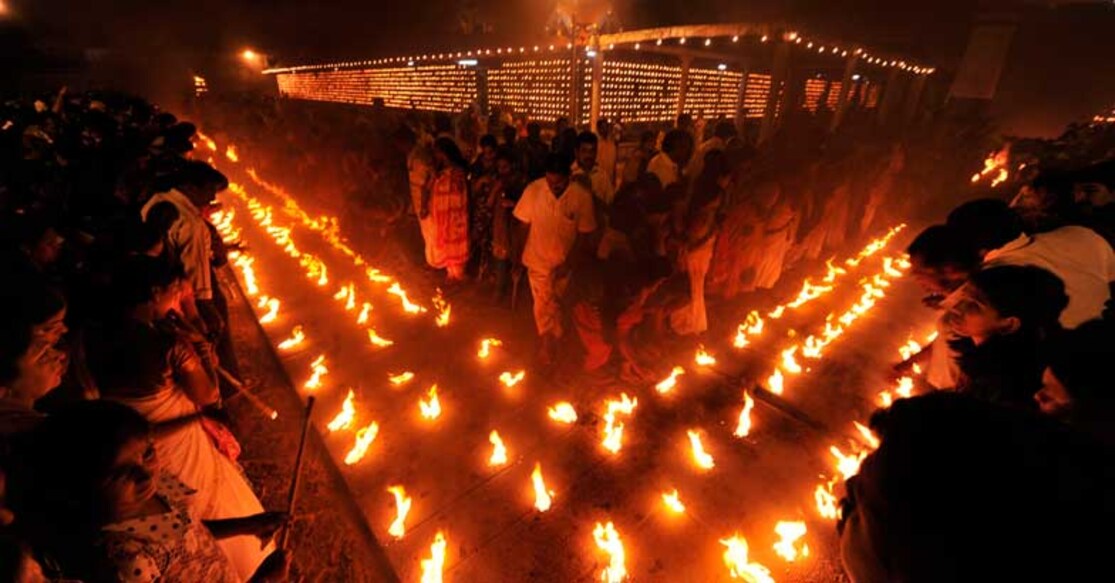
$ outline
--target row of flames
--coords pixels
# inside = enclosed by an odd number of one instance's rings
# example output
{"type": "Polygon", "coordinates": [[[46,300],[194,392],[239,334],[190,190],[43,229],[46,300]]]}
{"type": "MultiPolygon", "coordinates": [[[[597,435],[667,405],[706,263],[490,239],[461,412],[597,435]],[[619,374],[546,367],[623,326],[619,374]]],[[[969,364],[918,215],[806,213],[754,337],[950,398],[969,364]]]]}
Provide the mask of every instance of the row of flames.
{"type": "Polygon", "coordinates": [[[991,153],[983,160],[983,168],[979,171],[973,174],[970,180],[973,185],[989,179],[990,188],[994,188],[1005,182],[1009,179],[1010,173],[1008,168],[1010,151],[1008,144],[1001,149],[991,153]]]}
{"type": "MultiPolygon", "coordinates": [[[[797,358],[820,359],[826,347],[843,334],[848,327],[874,307],[892,281],[910,267],[903,257],[884,257],[879,273],[858,281],[863,291],[857,302],[840,315],[829,313],[823,330],[783,350],[766,387],[775,394],[783,393],[785,376],[805,372],[797,358]]],[[[828,260],[826,273],[815,282],[807,278],[795,298],[766,312],[767,321],[755,310],[739,326],[733,344],[740,349],[750,345],[774,321],[830,293],[849,272],[886,247],[905,226],[900,224],[839,265],[828,260]]],[[[247,172],[254,182],[284,202],[278,211],[316,233],[366,274],[369,283],[387,285],[386,293],[396,298],[405,313],[418,315],[429,310],[413,302],[397,280],[372,267],[343,240],[336,218],[310,216],[285,191],[260,179],[251,168],[247,172]]],[[[293,225],[278,224],[275,209],[249,194],[238,184],[229,188],[272,241],[303,268],[308,279],[325,289],[333,272],[322,259],[299,250],[292,237],[293,225]]],[[[360,462],[378,435],[380,427],[374,419],[359,423],[355,392],[350,388],[339,412],[326,424],[329,432],[354,431],[354,444],[343,459],[347,466],[360,462]]],[[[601,447],[613,456],[622,450],[625,421],[633,416],[639,400],[624,393],[604,401],[601,447]]],[[[613,522],[597,523],[592,533],[597,547],[609,558],[601,574],[602,581],[621,581],[627,577],[623,542],[613,522]]],[[[725,547],[723,558],[732,577],[753,581],[773,581],[767,568],[750,560],[747,540],[736,534],[719,541],[725,547]]],[[[239,270],[246,294],[256,298],[262,324],[274,323],[279,317],[280,299],[260,292],[253,256],[236,252],[232,262],[239,270]]],[[[330,295],[354,316],[355,324],[366,327],[370,343],[379,348],[393,345],[367,324],[374,309],[370,302],[359,300],[355,283],[347,282],[330,295]]],[[[809,547],[802,541],[807,531],[804,521],[779,521],[776,525],[774,551],[787,562],[809,556],[809,547]]],[[[835,444],[829,448],[841,478],[854,475],[868,451],[879,444],[868,428],[857,422],[855,427],[865,447],[856,447],[848,454],[835,444]]],[[[387,491],[394,499],[396,511],[387,531],[394,539],[403,538],[413,502],[402,485],[392,485],[387,491]]],[[[447,539],[439,530],[430,549],[430,558],[421,562],[423,582],[440,581],[446,558],[447,539]]],[[[549,511],[557,494],[547,486],[540,462],[536,462],[530,477],[537,512],[549,511]]],[[[698,428],[686,431],[692,459],[697,468],[708,472],[716,463],[698,428]]],[[[495,428],[487,436],[492,449],[486,456],[488,466],[501,467],[509,464],[508,445],[495,428]]],[[[436,384],[430,386],[417,404],[421,417],[432,422],[443,413],[436,384]]],[[[546,414],[554,423],[573,424],[579,419],[574,404],[562,400],[547,407],[546,414]]],[[[823,517],[835,517],[835,478],[817,489],[816,502],[823,517]]],[[[746,390],[734,435],[742,438],[751,434],[754,399],[746,390]]],[[[223,238],[234,241],[243,234],[233,223],[235,212],[229,209],[214,216],[214,222],[223,238]]],[[[307,390],[318,390],[329,371],[325,355],[320,355],[310,363],[310,375],[304,385],[307,390]]],[[[289,336],[276,344],[280,351],[292,351],[309,342],[302,325],[292,326],[289,336]]],[[[677,386],[686,369],[675,365],[668,376],[655,386],[657,393],[668,396],[677,386]]],[[[441,328],[449,323],[451,307],[439,294],[432,299],[435,324],[441,328]]],[[[677,489],[661,493],[662,504],[670,513],[683,514],[687,510],[677,489]]],[[[476,357],[485,361],[504,344],[497,338],[480,339],[476,357]]],[[[525,370],[501,372],[497,380],[509,389],[524,381],[525,370]]],[[[693,358],[697,367],[714,367],[717,359],[701,345],[693,358]]],[[[389,374],[388,382],[396,386],[408,384],[417,377],[412,371],[389,374]]],[[[887,398],[909,396],[913,381],[904,379],[910,386],[901,383],[887,398]]],[[[238,162],[240,156],[232,145],[225,151],[229,161],[238,162]]],[[[216,144],[202,135],[201,139],[215,152],[216,144]]]]}

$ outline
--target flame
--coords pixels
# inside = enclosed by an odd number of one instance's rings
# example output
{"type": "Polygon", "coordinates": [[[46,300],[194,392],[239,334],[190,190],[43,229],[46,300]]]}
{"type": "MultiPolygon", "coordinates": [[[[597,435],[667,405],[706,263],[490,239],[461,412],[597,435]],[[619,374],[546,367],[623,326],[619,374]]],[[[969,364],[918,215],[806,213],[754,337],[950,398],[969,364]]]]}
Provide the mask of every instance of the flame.
{"type": "Polygon", "coordinates": [[[833,520],[837,519],[839,515],[838,508],[838,501],[833,492],[834,487],[838,478],[833,478],[833,480],[823,484],[819,484],[814,492],[814,497],[817,508],[822,517],[833,520]]]}
{"type": "Polygon", "coordinates": [[[239,162],[239,157],[236,149],[234,145],[228,144],[226,151],[226,155],[227,159],[234,163],[239,162]]]}
{"type": "Polygon", "coordinates": [[[898,263],[893,258],[889,257],[885,257],[883,260],[883,272],[889,277],[894,278],[901,277],[903,274],[899,269],[894,266],[898,263]]]}
{"type": "Polygon", "coordinates": [[[491,354],[491,348],[503,345],[501,340],[494,338],[486,338],[481,341],[480,347],[477,353],[477,356],[482,359],[487,359],[491,354]]]}
{"type": "Polygon", "coordinates": [[[343,429],[347,429],[352,426],[355,416],[355,396],[354,391],[350,389],[342,405],[342,410],[328,423],[327,427],[331,433],[343,429]]]}
{"type": "Polygon", "coordinates": [[[431,420],[437,419],[441,413],[441,407],[437,392],[437,385],[433,384],[429,389],[427,393],[428,399],[420,399],[419,404],[420,410],[422,417],[431,420]]]}
{"type": "Polygon", "coordinates": [[[774,583],[774,579],[771,577],[769,569],[758,563],[750,562],[748,545],[746,539],[735,533],[732,537],[718,540],[726,549],[723,554],[724,563],[729,568],[731,579],[742,579],[751,583],[774,583]]]}
{"type": "Polygon", "coordinates": [[[712,366],[716,364],[716,358],[706,351],[706,350],[702,344],[698,348],[694,359],[697,365],[702,366],[712,366]]]}
{"type": "Polygon", "coordinates": [[[697,466],[703,469],[710,469],[714,467],[715,463],[713,457],[704,450],[700,435],[696,430],[688,430],[688,436],[691,447],[693,460],[697,466]]]}
{"type": "Polygon", "coordinates": [[[609,563],[601,573],[601,581],[608,583],[619,583],[627,579],[627,572],[625,564],[625,552],[622,541],[612,522],[610,521],[605,524],[596,523],[593,533],[596,546],[608,555],[609,563]]]}
{"type": "Polygon", "coordinates": [[[259,290],[256,279],[253,266],[255,259],[245,254],[241,253],[234,258],[234,265],[240,268],[244,281],[246,294],[253,297],[259,294],[259,290]]]}
{"type": "Polygon", "coordinates": [[[362,305],[361,311],[359,313],[356,321],[358,325],[363,325],[367,324],[372,307],[370,303],[365,302],[362,305]]]}
{"type": "Polygon", "coordinates": [[[412,504],[412,499],[407,495],[402,485],[389,486],[386,490],[394,496],[396,507],[396,515],[387,532],[396,539],[402,539],[405,533],[405,519],[411,508],[412,504]]]}
{"type": "Polygon", "coordinates": [[[914,386],[913,378],[908,377],[902,377],[897,381],[897,385],[894,390],[894,393],[901,398],[907,398],[911,397],[914,386]]]}
{"type": "Polygon", "coordinates": [[[833,290],[832,286],[825,286],[813,285],[807,278],[803,283],[803,285],[796,298],[787,305],[790,308],[796,309],[833,290]]]}
{"type": "Polygon", "coordinates": [[[795,345],[781,352],[781,367],[785,372],[796,375],[801,374],[803,369],[795,359],[795,355],[800,346],[795,345]]]}
{"type": "Polygon", "coordinates": [[[735,436],[740,438],[748,436],[752,426],[751,413],[754,406],[754,400],[748,392],[744,392],[744,405],[739,416],[737,427],[734,432],[735,436]]]}
{"type": "MultiPolygon", "coordinates": [[[[196,134],[199,140],[205,143],[206,147],[215,152],[218,150],[217,144],[210,138],[205,134],[197,130],[196,134]]],[[[199,78],[195,76],[195,80],[199,78]]]]}
{"type": "Polygon", "coordinates": [[[388,347],[393,345],[394,341],[381,337],[374,328],[367,328],[367,333],[370,343],[377,347],[388,347]]]}
{"type": "Polygon", "coordinates": [[[744,322],[738,326],[736,335],[733,344],[737,348],[743,348],[750,344],[749,338],[757,336],[762,333],[764,326],[764,322],[758,311],[752,310],[748,314],[744,322]]]}
{"type": "Polygon", "coordinates": [[[426,311],[426,309],[418,305],[411,302],[407,294],[402,288],[398,281],[394,281],[387,291],[387,292],[397,297],[399,300],[405,312],[409,314],[418,314],[426,311]]]}
{"type": "Polygon", "coordinates": [[[781,539],[773,545],[775,552],[784,559],[789,562],[793,562],[800,556],[805,557],[809,557],[809,546],[803,544],[800,550],[794,544],[805,535],[807,531],[806,525],[804,521],[779,521],[775,527],[775,531],[781,539]]]}
{"type": "Polygon", "coordinates": [[[442,583],[443,579],[442,574],[446,558],[447,541],[443,532],[438,531],[430,548],[430,558],[421,560],[420,564],[422,571],[422,575],[420,583],[442,583]]]}
{"type": "Polygon", "coordinates": [[[568,402],[560,402],[548,408],[548,415],[551,419],[560,423],[570,424],[576,422],[578,418],[576,411],[572,404],[568,402]]]}
{"type": "Polygon", "coordinates": [[[668,377],[656,384],[656,391],[660,394],[664,394],[669,393],[672,389],[676,387],[678,377],[685,374],[685,370],[679,366],[675,366],[668,377]]]}
{"type": "Polygon", "coordinates": [[[353,447],[345,456],[344,461],[345,465],[353,465],[360,461],[365,455],[369,447],[375,440],[378,434],[379,427],[377,422],[373,421],[366,426],[358,430],[355,436],[355,441],[353,447]]]}
{"type": "Polygon", "coordinates": [[[917,363],[913,363],[912,366],[912,372],[919,375],[923,373],[922,367],[917,363]]]}
{"type": "Polygon", "coordinates": [[[354,286],[351,282],[341,286],[335,294],[334,293],[333,299],[339,301],[346,300],[354,296],[355,293],[354,286]]]}
{"type": "Polygon", "coordinates": [[[603,431],[604,437],[602,443],[605,449],[614,454],[619,452],[622,446],[622,439],[624,424],[616,420],[617,413],[631,415],[638,403],[637,398],[630,398],[623,392],[620,400],[606,400],[606,411],[604,416],[605,424],[603,431]]]}
{"type": "Polygon", "coordinates": [[[832,257],[826,261],[826,266],[827,272],[823,280],[826,283],[834,283],[837,278],[846,274],[848,270],[834,265],[832,257]]]}
{"type": "Polygon", "coordinates": [[[685,506],[680,500],[678,491],[675,487],[671,492],[665,492],[661,494],[663,502],[668,509],[674,513],[680,514],[685,512],[685,506]]]}
{"type": "Polygon", "coordinates": [[[853,421],[854,426],[867,444],[872,450],[877,449],[880,445],[880,440],[871,429],[857,421],[853,421]]]}
{"type": "Polygon", "coordinates": [[[389,374],[388,379],[392,385],[399,386],[406,383],[415,378],[415,373],[408,371],[396,374],[389,374]]]}
{"type": "Polygon", "coordinates": [[[985,177],[994,173],[995,177],[991,181],[990,185],[993,189],[1009,178],[1009,171],[1006,169],[1009,162],[1009,144],[1001,149],[988,155],[983,162],[983,169],[976,173],[971,178],[972,184],[980,182],[985,177]]]}
{"type": "Polygon", "coordinates": [[[778,319],[782,317],[786,309],[786,305],[779,305],[770,312],[768,313],[768,317],[772,319],[778,319]]]}
{"type": "Polygon", "coordinates": [[[541,469],[540,463],[536,461],[531,477],[533,487],[535,495],[535,508],[541,512],[546,512],[551,508],[552,502],[552,498],[555,494],[552,490],[548,490],[544,481],[541,469]]]}
{"type": "Polygon", "coordinates": [[[493,449],[488,461],[488,465],[498,467],[506,464],[508,460],[504,443],[496,430],[492,430],[489,435],[489,440],[493,447],[493,449]]]}
{"type": "Polygon", "coordinates": [[[382,274],[379,269],[368,267],[365,272],[367,278],[370,282],[377,283],[392,283],[393,279],[389,276],[382,274]]]}
{"type": "Polygon", "coordinates": [[[525,377],[525,370],[520,370],[514,373],[507,371],[501,373],[499,380],[506,388],[511,388],[521,382],[525,377]]]}
{"type": "Polygon", "coordinates": [[[303,343],[305,339],[305,335],[301,325],[296,325],[292,330],[290,337],[282,341],[278,344],[278,348],[285,351],[293,348],[303,343]]]}
{"type": "Polygon", "coordinates": [[[269,298],[266,302],[269,311],[259,318],[259,322],[265,324],[270,323],[276,320],[280,304],[279,300],[274,298],[269,298]]]}
{"type": "Polygon", "coordinates": [[[322,377],[330,371],[325,364],[325,355],[320,355],[310,364],[311,374],[310,378],[304,383],[304,388],[311,390],[319,389],[322,385],[322,377]]]}
{"type": "Polygon", "coordinates": [[[769,378],[767,382],[768,389],[772,394],[780,395],[783,393],[784,385],[784,378],[780,369],[776,369],[769,378]]]}
{"type": "Polygon", "coordinates": [[[449,303],[444,300],[440,288],[435,296],[432,300],[433,305],[438,312],[435,321],[437,327],[447,327],[450,321],[451,307],[449,303]]]}
{"type": "Polygon", "coordinates": [[[867,457],[867,452],[863,451],[850,455],[845,454],[838,446],[832,445],[829,449],[830,453],[836,458],[837,464],[837,469],[843,477],[846,480],[857,474],[862,462],[867,457]]]}

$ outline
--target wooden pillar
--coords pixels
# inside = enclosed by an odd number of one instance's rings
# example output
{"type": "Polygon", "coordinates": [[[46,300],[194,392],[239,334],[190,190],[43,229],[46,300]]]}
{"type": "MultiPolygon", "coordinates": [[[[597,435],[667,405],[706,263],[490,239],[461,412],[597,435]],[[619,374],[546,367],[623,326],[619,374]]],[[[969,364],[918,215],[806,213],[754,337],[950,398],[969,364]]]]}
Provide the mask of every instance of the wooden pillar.
{"type": "Polygon", "coordinates": [[[878,110],[878,124],[883,125],[888,123],[894,114],[894,110],[898,105],[899,100],[901,97],[901,79],[898,69],[892,67],[885,84],[882,89],[883,93],[878,110]]]}
{"type": "Polygon", "coordinates": [[[596,123],[601,116],[602,96],[602,73],[605,54],[599,43],[598,37],[594,37],[593,49],[597,55],[592,60],[591,83],[590,118],[588,121],[590,131],[595,131],[596,123]]]}
{"type": "Polygon", "coordinates": [[[488,71],[486,66],[481,68],[476,68],[476,77],[477,101],[482,115],[487,116],[490,114],[490,107],[488,89],[488,71]]]}
{"type": "Polygon", "coordinates": [[[847,58],[841,84],[841,88],[836,109],[833,116],[829,130],[831,132],[835,132],[841,123],[844,115],[846,113],[852,93],[853,78],[858,62],[858,55],[853,54],[847,58]]]}
{"type": "Polygon", "coordinates": [[[750,67],[748,63],[744,63],[741,67],[741,77],[738,88],[738,92],[736,102],[736,112],[735,125],[740,136],[744,135],[745,124],[746,120],[746,111],[744,105],[748,75],[750,71],[750,67]]]}
{"type": "Polygon", "coordinates": [[[787,85],[789,75],[790,43],[786,42],[778,42],[775,47],[771,71],[771,84],[762,122],[760,128],[759,143],[764,142],[772,136],[777,124],[776,114],[783,96],[783,86],[787,85]]]}
{"type": "Polygon", "coordinates": [[[692,60],[692,57],[688,55],[681,56],[681,71],[675,119],[682,114],[685,110],[686,99],[688,88],[689,73],[692,60]]]}
{"type": "Polygon", "coordinates": [[[904,125],[908,125],[915,119],[923,90],[926,82],[926,75],[914,74],[910,82],[902,114],[901,123],[904,125]]]}

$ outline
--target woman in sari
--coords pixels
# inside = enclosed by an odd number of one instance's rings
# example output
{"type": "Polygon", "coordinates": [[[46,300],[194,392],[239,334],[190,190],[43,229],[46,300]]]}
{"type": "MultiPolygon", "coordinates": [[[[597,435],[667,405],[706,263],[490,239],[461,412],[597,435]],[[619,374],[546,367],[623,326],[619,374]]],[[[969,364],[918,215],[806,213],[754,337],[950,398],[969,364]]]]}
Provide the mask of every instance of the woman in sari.
{"type": "Polygon", "coordinates": [[[469,229],[467,163],[456,144],[448,137],[437,138],[434,144],[434,159],[436,171],[432,187],[425,192],[420,217],[431,219],[432,247],[427,254],[431,266],[437,269],[447,269],[447,282],[452,283],[463,281],[465,274],[465,266],[469,257],[469,229]]]}
{"type": "MultiPolygon", "coordinates": [[[[198,515],[204,520],[229,518],[258,514],[264,510],[246,478],[233,460],[240,448],[226,428],[201,415],[202,409],[220,405],[211,346],[178,316],[178,306],[184,281],[181,269],[151,258],[137,257],[126,265],[116,283],[123,314],[94,334],[87,346],[90,369],[103,397],[129,406],[157,427],[154,444],[163,467],[197,492],[194,502],[198,515]]],[[[218,542],[242,579],[249,578],[267,554],[255,536],[232,536],[218,542]]]]}

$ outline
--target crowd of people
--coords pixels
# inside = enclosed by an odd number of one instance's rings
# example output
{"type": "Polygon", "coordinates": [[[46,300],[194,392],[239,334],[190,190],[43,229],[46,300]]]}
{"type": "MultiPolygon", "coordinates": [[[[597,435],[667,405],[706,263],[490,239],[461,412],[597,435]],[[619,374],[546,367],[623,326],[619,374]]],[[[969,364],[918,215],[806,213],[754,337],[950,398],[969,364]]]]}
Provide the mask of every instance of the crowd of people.
{"type": "Polygon", "coordinates": [[[221,378],[237,371],[226,328],[227,311],[213,272],[227,257],[207,218],[227,180],[212,167],[191,157],[195,127],[142,100],[108,93],[72,95],[64,91],[42,99],[6,101],[0,109],[0,218],[3,222],[0,267],[5,282],[0,310],[0,570],[3,581],[87,580],[150,581],[276,581],[287,579],[289,557],[270,540],[287,523],[286,513],[266,512],[237,461],[240,450],[221,402],[231,388],[221,378]]]}
{"type": "MultiPolygon", "coordinates": [[[[290,517],[264,509],[242,470],[222,400],[236,390],[238,369],[227,329],[228,309],[216,273],[229,254],[208,219],[228,179],[192,154],[197,128],[142,100],[108,93],[71,95],[64,91],[39,100],[10,100],[0,107],[0,220],[4,221],[0,266],[6,282],[0,320],[0,553],[4,580],[265,581],[286,579],[290,556],[270,542],[290,517]]],[[[654,379],[660,360],[647,339],[701,335],[710,328],[706,295],[728,298],[774,287],[792,264],[823,260],[931,202],[920,189],[930,145],[854,131],[830,137],[806,119],[788,118],[780,132],[761,145],[730,121],[679,117],[671,127],[634,134],[605,119],[579,131],[561,118],[550,128],[526,119],[401,115],[377,109],[339,154],[318,159],[331,137],[303,143],[279,108],[241,110],[256,121],[255,133],[235,136],[240,143],[272,143],[262,163],[292,164],[288,180],[314,183],[314,165],[337,164],[343,205],[357,205],[359,220],[413,228],[422,239],[422,261],[443,274],[446,294],[483,281],[499,304],[514,303],[524,284],[531,294],[541,367],[552,366],[567,327],[574,330],[589,371],[617,362],[626,381],[654,379]]],[[[1084,535],[1115,518],[1110,487],[1115,408],[1105,359],[1115,355],[1112,290],[1115,279],[1112,149],[1093,145],[1108,134],[1089,135],[1091,159],[1075,168],[1041,169],[1025,178],[1013,203],[993,198],[966,202],[917,236],[908,248],[915,278],[927,290],[926,305],[940,312],[938,340],[897,370],[923,369],[934,394],[900,401],[872,419],[882,444],[848,485],[841,526],[845,567],[856,581],[1028,579],[1060,568],[1085,574],[1109,537],[1084,535]]]]}

